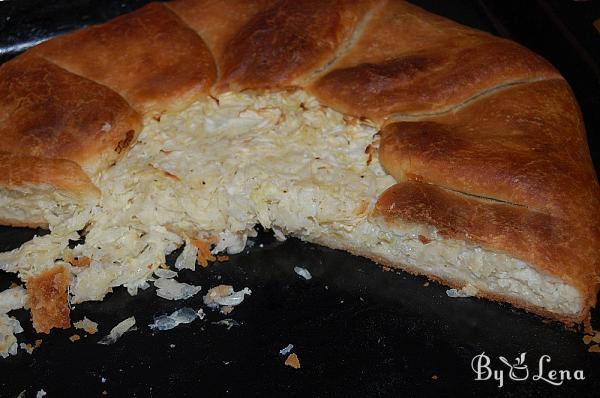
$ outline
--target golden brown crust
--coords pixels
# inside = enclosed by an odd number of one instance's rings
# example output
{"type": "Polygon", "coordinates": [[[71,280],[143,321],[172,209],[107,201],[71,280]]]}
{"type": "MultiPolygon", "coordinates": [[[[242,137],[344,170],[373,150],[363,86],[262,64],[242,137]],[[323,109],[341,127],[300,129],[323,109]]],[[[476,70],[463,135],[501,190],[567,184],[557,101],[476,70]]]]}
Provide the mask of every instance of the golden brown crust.
{"type": "Polygon", "coordinates": [[[66,192],[75,197],[86,197],[91,198],[98,197],[100,193],[97,188],[83,171],[79,165],[72,161],[61,159],[47,159],[29,156],[24,156],[4,153],[0,153],[0,187],[7,189],[20,189],[27,186],[37,186],[47,184],[55,188],[66,192]]]}
{"type": "Polygon", "coordinates": [[[45,58],[72,72],[110,87],[127,99],[134,108],[144,114],[154,114],[181,109],[207,93],[216,78],[216,71],[212,56],[201,38],[166,7],[160,3],[151,3],[141,9],[114,19],[107,23],[82,29],[73,33],[58,37],[33,48],[31,53],[45,58]]]}
{"type": "Polygon", "coordinates": [[[588,223],[597,220],[600,203],[600,191],[587,146],[584,128],[579,110],[567,84],[562,80],[549,80],[506,88],[476,100],[453,112],[421,121],[392,123],[383,129],[380,150],[380,160],[385,170],[398,180],[415,179],[463,192],[517,204],[556,216],[588,223]]]}
{"type": "Polygon", "coordinates": [[[61,328],[66,329],[70,327],[70,309],[68,299],[68,288],[70,281],[70,272],[65,266],[56,266],[34,277],[30,277],[27,281],[27,288],[29,303],[31,310],[34,329],[39,333],[49,333],[52,328],[61,328]]]}
{"type": "Polygon", "coordinates": [[[68,72],[40,58],[30,56],[17,58],[0,66],[0,148],[0,152],[11,153],[17,155],[54,159],[67,159],[76,162],[90,175],[94,174],[107,167],[122,156],[141,128],[141,121],[138,115],[118,94],[103,86],[68,72]]]}
{"type": "Polygon", "coordinates": [[[243,0],[174,0],[164,4],[178,15],[185,23],[198,33],[206,43],[214,57],[218,70],[224,53],[226,45],[245,24],[257,14],[275,5],[278,0],[257,0],[253,1],[243,0]]]}
{"type": "Polygon", "coordinates": [[[283,0],[275,6],[258,13],[242,26],[226,44],[220,60],[220,80],[215,91],[220,92],[232,90],[257,89],[277,89],[295,87],[305,78],[332,60],[343,42],[348,39],[365,14],[373,5],[373,1],[367,0],[354,1],[348,0],[283,0]]]}
{"type": "Polygon", "coordinates": [[[29,214],[26,219],[20,219],[13,217],[4,217],[0,216],[0,225],[5,226],[19,228],[30,228],[35,229],[39,228],[48,229],[48,222],[40,219],[34,218],[29,214]]]}
{"type": "Polygon", "coordinates": [[[391,0],[376,12],[366,28],[364,34],[346,55],[333,65],[332,70],[309,87],[309,91],[318,97],[322,102],[343,112],[381,122],[395,114],[409,115],[434,113],[449,110],[467,100],[495,87],[521,81],[550,78],[559,76],[552,66],[540,57],[519,45],[461,25],[437,16],[404,2],[391,0]]]}
{"type": "Polygon", "coordinates": [[[431,225],[437,228],[438,234],[447,238],[470,242],[491,250],[504,253],[533,265],[541,272],[556,276],[579,290],[585,300],[585,312],[594,305],[599,287],[600,263],[600,236],[597,228],[577,224],[519,206],[492,202],[446,190],[432,185],[411,181],[395,184],[384,192],[378,200],[372,215],[374,219],[381,217],[388,224],[406,223],[431,225]]]}

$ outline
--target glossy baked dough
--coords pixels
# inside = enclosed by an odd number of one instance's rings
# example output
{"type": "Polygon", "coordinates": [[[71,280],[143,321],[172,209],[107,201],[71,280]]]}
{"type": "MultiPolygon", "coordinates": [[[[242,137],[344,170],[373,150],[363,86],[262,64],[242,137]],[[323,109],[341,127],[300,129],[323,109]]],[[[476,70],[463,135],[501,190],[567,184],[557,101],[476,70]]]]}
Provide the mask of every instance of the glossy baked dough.
{"type": "MultiPolygon", "coordinates": [[[[0,180],[3,195],[16,191],[15,181],[45,183],[49,190],[80,190],[85,177],[71,169],[78,165],[92,178],[120,158],[141,128],[140,115],[159,117],[162,112],[176,112],[201,97],[231,91],[306,90],[324,104],[352,116],[371,120],[381,128],[380,160],[383,167],[399,183],[384,193],[370,216],[386,228],[415,224],[436,228],[441,236],[502,254],[508,254],[577,289],[582,298],[575,313],[562,313],[531,304],[529,299],[481,291],[480,296],[507,301],[534,312],[568,322],[583,320],[597,300],[599,260],[599,186],[589,155],[582,118],[568,84],[548,62],[520,45],[458,24],[401,1],[370,0],[354,1],[337,0],[255,1],[176,0],[168,3],[154,3],[102,25],[86,28],[46,42],[0,67],[0,151],[11,154],[0,167],[28,175],[16,159],[30,157],[56,167],[56,174],[0,180]],[[62,180],[73,179],[73,187],[62,180]]],[[[0,220],[13,225],[43,225],[43,220],[23,212],[21,219],[0,216],[0,220]]],[[[405,264],[382,259],[364,248],[347,245],[345,249],[405,269],[405,264]]],[[[454,286],[461,284],[444,277],[435,277],[454,286]]],[[[429,273],[410,266],[409,271],[429,273]]]]}

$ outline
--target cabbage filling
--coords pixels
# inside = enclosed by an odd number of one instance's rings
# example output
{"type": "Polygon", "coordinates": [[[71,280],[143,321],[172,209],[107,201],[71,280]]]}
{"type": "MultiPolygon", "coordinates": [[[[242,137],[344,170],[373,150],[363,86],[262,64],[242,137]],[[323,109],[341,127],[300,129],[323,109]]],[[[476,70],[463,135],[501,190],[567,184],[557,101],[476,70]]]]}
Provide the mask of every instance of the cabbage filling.
{"type": "Polygon", "coordinates": [[[120,162],[95,177],[94,182],[102,192],[101,200],[94,206],[54,222],[51,234],[36,239],[11,252],[0,254],[0,268],[19,273],[23,277],[36,274],[65,258],[66,250],[72,258],[89,258],[89,266],[71,268],[74,276],[70,289],[72,303],[101,299],[115,286],[126,286],[131,294],[146,286],[154,271],[165,262],[165,256],[181,246],[186,245],[176,264],[178,268],[194,268],[198,249],[192,242],[212,242],[212,255],[220,252],[237,253],[245,249],[247,238],[257,235],[254,227],[258,224],[273,231],[277,237],[293,236],[396,264],[404,264],[427,273],[468,283],[476,288],[524,298],[537,305],[561,312],[576,313],[581,303],[577,291],[556,278],[538,273],[534,268],[507,255],[494,253],[467,243],[442,239],[429,230],[431,241],[426,247],[414,231],[395,228],[368,217],[381,193],[396,182],[382,168],[377,158],[378,130],[376,126],[325,107],[303,91],[260,94],[231,93],[201,100],[179,114],[162,116],[159,120],[148,120],[136,143],[120,162]],[[79,238],[81,233],[86,240],[69,250],[69,242],[79,238]]]}

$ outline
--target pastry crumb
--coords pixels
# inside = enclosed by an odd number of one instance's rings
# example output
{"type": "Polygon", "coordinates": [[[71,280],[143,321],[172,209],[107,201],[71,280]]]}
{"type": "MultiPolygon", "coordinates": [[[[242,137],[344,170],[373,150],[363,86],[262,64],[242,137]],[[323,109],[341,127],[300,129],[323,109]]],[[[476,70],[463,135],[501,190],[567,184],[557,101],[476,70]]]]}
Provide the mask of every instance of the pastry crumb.
{"type": "Polygon", "coordinates": [[[36,339],[33,345],[29,343],[26,344],[21,342],[20,347],[21,348],[27,352],[28,354],[32,354],[33,351],[41,346],[42,342],[42,339],[36,339]]]}
{"type": "Polygon", "coordinates": [[[197,248],[197,259],[198,263],[204,268],[208,267],[209,262],[213,262],[217,259],[211,254],[211,245],[215,240],[204,241],[195,239],[197,240],[191,240],[192,245],[197,248]]]}
{"type": "Polygon", "coordinates": [[[76,334],[75,334],[71,336],[70,335],[69,339],[72,343],[73,342],[77,341],[81,339],[80,335],[76,334]]]}
{"type": "Polygon", "coordinates": [[[299,369],[301,367],[300,362],[298,357],[295,353],[291,353],[287,358],[284,364],[287,366],[289,366],[295,369],[299,369]]]}
{"type": "Polygon", "coordinates": [[[588,350],[590,352],[596,353],[600,353],[600,345],[596,344],[590,346],[588,350]]]}
{"type": "Polygon", "coordinates": [[[98,324],[84,316],[85,317],[81,320],[74,323],[73,322],[73,326],[77,329],[80,329],[85,331],[85,332],[89,334],[93,334],[97,333],[98,329],[98,324]]]}
{"type": "Polygon", "coordinates": [[[220,312],[225,315],[229,314],[233,311],[234,307],[230,305],[226,305],[228,306],[222,306],[220,312]]]}
{"type": "Polygon", "coordinates": [[[432,241],[428,238],[422,235],[418,235],[418,238],[421,243],[425,245],[431,242],[432,241]]]}
{"type": "Polygon", "coordinates": [[[24,350],[29,354],[31,355],[33,352],[35,348],[32,344],[28,343],[21,343],[20,342],[19,347],[24,350]]]}
{"type": "Polygon", "coordinates": [[[27,279],[27,289],[33,324],[35,330],[39,333],[50,333],[50,329],[57,328],[67,329],[71,326],[70,315],[69,295],[68,290],[71,279],[71,274],[68,268],[62,265],[58,265],[27,279]]]}

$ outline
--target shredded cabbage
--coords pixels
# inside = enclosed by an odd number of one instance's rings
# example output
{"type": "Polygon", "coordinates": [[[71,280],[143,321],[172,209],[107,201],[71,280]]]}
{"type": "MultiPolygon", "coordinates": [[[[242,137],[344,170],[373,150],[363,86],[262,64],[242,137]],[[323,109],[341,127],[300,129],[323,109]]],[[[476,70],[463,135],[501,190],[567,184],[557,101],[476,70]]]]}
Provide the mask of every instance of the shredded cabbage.
{"type": "MultiPolygon", "coordinates": [[[[248,238],[256,235],[255,225],[260,224],[273,230],[280,240],[286,236],[317,237],[331,229],[350,230],[366,217],[366,212],[357,212],[357,208],[371,207],[380,193],[395,181],[382,170],[376,158],[370,164],[365,150],[370,145],[377,145],[375,127],[320,105],[316,99],[301,91],[293,93],[279,92],[257,95],[242,93],[225,93],[218,98],[201,100],[177,115],[164,115],[160,121],[148,120],[137,142],[123,159],[93,179],[103,194],[97,206],[79,211],[75,216],[58,218],[51,226],[52,233],[34,240],[11,252],[0,254],[0,268],[26,276],[40,272],[61,260],[70,242],[80,239],[78,232],[85,228],[85,241],[71,249],[72,257],[88,257],[92,264],[83,268],[72,267],[73,277],[70,289],[73,303],[101,299],[115,286],[126,286],[131,295],[146,287],[159,266],[165,263],[165,256],[192,239],[217,238],[212,252],[238,253],[244,249],[248,238]]],[[[194,269],[197,251],[193,244],[186,244],[175,265],[177,269],[194,269]]]]}

